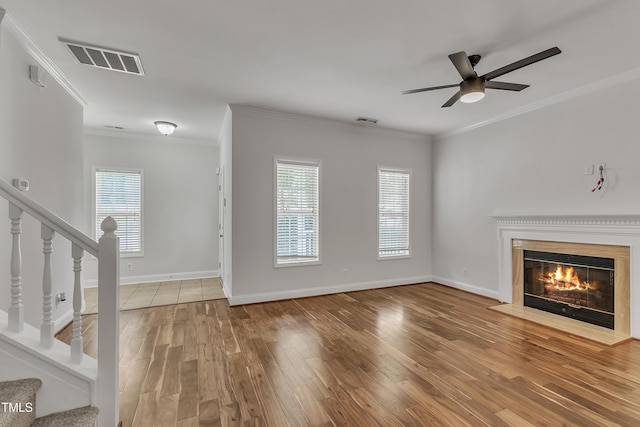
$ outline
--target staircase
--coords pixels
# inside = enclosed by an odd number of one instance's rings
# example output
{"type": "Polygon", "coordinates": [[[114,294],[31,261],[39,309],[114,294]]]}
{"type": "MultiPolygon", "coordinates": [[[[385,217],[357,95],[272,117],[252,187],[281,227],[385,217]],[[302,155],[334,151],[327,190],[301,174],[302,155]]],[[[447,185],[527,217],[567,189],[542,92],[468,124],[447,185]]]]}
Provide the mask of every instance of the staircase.
{"type": "MultiPolygon", "coordinates": [[[[60,218],[0,178],[0,195],[9,202],[9,215],[11,234],[10,274],[11,300],[7,311],[0,309],[0,405],[0,427],[43,426],[88,426],[117,427],[119,419],[119,241],[115,233],[118,224],[109,216],[100,226],[104,234],[97,242],[60,218]],[[41,288],[26,285],[25,292],[42,292],[42,322],[39,328],[24,322],[21,237],[22,231],[22,218],[25,213],[36,219],[41,226],[43,279],[41,288]],[[71,242],[69,268],[74,272],[73,295],[73,337],[70,346],[54,338],[53,304],[55,284],[51,266],[52,242],[57,234],[71,242]],[[83,354],[82,317],[82,285],[81,281],[82,261],[85,251],[98,259],[99,312],[97,360],[83,354]]],[[[39,307],[26,307],[31,311],[39,307]]]]}
{"type": "Polygon", "coordinates": [[[97,408],[89,406],[51,414],[40,418],[35,417],[36,394],[42,385],[42,380],[34,378],[12,381],[0,382],[0,427],[93,427],[99,412],[97,408]]]}

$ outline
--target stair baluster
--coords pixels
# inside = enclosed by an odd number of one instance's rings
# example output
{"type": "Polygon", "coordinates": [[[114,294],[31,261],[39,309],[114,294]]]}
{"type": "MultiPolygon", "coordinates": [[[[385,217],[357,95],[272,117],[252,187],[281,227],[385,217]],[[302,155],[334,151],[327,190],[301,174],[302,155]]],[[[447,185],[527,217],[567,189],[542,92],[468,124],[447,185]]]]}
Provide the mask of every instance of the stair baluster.
{"type": "Polygon", "coordinates": [[[53,348],[54,340],[54,323],[52,319],[53,304],[51,266],[52,241],[55,233],[52,229],[42,223],[41,228],[41,237],[43,241],[44,266],[43,271],[43,319],[40,331],[40,345],[45,348],[49,349],[53,348]]]}
{"type": "Polygon", "coordinates": [[[21,220],[23,210],[9,202],[9,217],[11,221],[12,246],[10,267],[11,275],[11,305],[8,311],[8,325],[10,330],[14,332],[22,332],[24,327],[24,307],[22,303],[22,291],[21,276],[22,270],[21,247],[20,243],[21,239],[21,220]]]}
{"type": "Polygon", "coordinates": [[[72,248],[74,279],[73,304],[73,337],[71,343],[71,362],[78,364],[82,362],[83,356],[82,316],[81,318],[82,302],[81,275],[82,265],[82,259],[84,251],[81,247],[73,243],[72,248]]]}

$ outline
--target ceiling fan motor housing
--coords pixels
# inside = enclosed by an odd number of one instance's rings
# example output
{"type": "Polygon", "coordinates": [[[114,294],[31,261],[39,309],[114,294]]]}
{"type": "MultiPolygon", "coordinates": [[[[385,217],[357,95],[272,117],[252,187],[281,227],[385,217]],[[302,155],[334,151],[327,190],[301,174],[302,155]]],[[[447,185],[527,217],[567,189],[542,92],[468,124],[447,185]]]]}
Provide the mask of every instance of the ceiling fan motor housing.
{"type": "Polygon", "coordinates": [[[469,55],[468,58],[473,68],[480,62],[481,56],[482,55],[475,54],[473,55],[469,55]]]}

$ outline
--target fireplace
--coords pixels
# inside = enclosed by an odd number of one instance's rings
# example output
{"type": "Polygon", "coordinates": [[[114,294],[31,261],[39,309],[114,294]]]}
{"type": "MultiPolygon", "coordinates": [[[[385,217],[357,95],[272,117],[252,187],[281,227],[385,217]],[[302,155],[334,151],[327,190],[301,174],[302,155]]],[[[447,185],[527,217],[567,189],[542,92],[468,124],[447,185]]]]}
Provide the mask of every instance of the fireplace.
{"type": "Polygon", "coordinates": [[[524,286],[524,306],[530,307],[610,329],[614,329],[614,312],[615,308],[614,299],[614,259],[610,258],[531,250],[523,250],[524,286]]]}
{"type": "MultiPolygon", "coordinates": [[[[640,245],[640,215],[622,215],[576,216],[566,215],[562,216],[496,216],[499,261],[498,276],[498,290],[494,297],[503,303],[491,309],[608,345],[615,345],[635,337],[640,339],[640,245]],[[582,289],[581,296],[576,299],[577,292],[573,292],[573,301],[557,301],[563,292],[556,292],[555,301],[548,294],[531,298],[539,304],[543,300],[556,307],[561,315],[525,305],[524,276],[535,274],[538,288],[544,287],[544,280],[538,282],[540,274],[548,278],[551,271],[554,275],[559,264],[564,268],[557,277],[567,276],[567,268],[589,266],[589,277],[578,279],[589,283],[589,290],[582,289]],[[546,265],[546,271],[535,273],[531,269],[542,269],[539,265],[525,265],[524,251],[558,254],[570,254],[579,257],[567,260],[539,258],[539,256],[528,257],[546,265]],[[608,285],[594,282],[607,282],[609,277],[601,278],[609,267],[586,262],[581,257],[613,259],[614,270],[612,282],[608,285]],[[605,327],[578,319],[576,313],[613,318],[611,329],[611,320],[607,320],[605,327]]],[[[571,289],[565,289],[564,294],[571,294],[571,289]]],[[[535,295],[529,288],[526,294],[535,295]]]]}

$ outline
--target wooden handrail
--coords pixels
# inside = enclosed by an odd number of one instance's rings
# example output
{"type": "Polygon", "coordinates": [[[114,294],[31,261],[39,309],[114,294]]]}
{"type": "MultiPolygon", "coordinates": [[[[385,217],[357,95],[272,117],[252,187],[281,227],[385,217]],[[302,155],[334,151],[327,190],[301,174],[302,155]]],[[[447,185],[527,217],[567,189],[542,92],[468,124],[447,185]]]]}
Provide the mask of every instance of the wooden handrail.
{"type": "Polygon", "coordinates": [[[98,243],[82,232],[55,214],[44,207],[24,193],[18,190],[6,181],[0,179],[0,194],[11,203],[17,207],[28,213],[36,219],[64,237],[81,247],[89,253],[97,257],[98,255],[98,243]]]}

